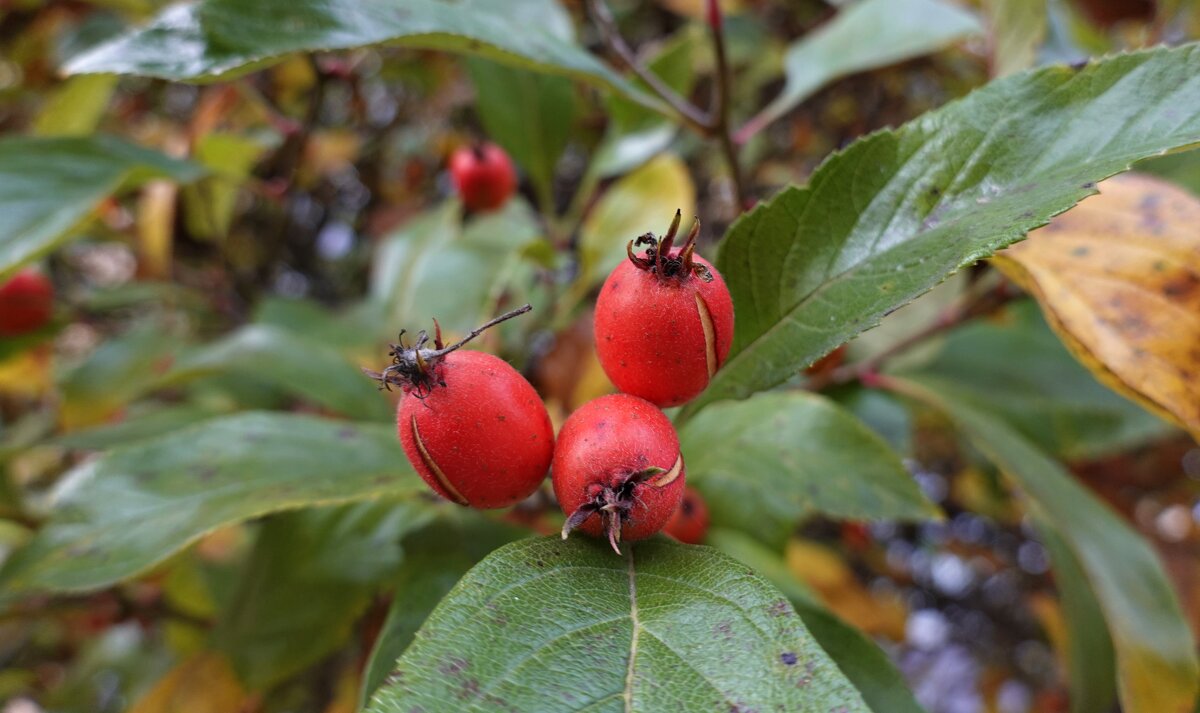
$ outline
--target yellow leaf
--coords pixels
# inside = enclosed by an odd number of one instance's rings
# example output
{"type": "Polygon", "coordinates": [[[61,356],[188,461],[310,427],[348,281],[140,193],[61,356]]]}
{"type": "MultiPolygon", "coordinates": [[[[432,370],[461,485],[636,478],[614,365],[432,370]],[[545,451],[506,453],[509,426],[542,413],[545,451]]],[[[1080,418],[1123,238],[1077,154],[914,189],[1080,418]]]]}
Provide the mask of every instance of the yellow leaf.
{"type": "Polygon", "coordinates": [[[1029,239],[995,256],[995,265],[1037,298],[1053,327],[1074,354],[1105,383],[1158,414],[1185,427],[1195,437],[1200,437],[1200,200],[1170,183],[1144,175],[1128,174],[1105,181],[1099,193],[1030,235],[1029,239]]]}
{"type": "Polygon", "coordinates": [[[242,710],[248,696],[235,676],[231,665],[224,656],[210,652],[199,654],[188,659],[171,670],[143,697],[129,709],[128,713],[237,713],[242,710]]]}
{"type": "Polygon", "coordinates": [[[21,398],[36,398],[48,392],[51,387],[51,352],[48,344],[32,349],[28,349],[17,353],[8,359],[0,360],[0,393],[21,398]]]}
{"type": "Polygon", "coordinates": [[[668,228],[678,208],[684,216],[681,230],[685,233],[695,213],[695,190],[684,161],[672,154],[662,154],[616,182],[606,191],[582,225],[580,236],[581,284],[588,284],[593,280],[601,280],[624,258],[627,242],[649,231],[661,236],[668,228]]]}

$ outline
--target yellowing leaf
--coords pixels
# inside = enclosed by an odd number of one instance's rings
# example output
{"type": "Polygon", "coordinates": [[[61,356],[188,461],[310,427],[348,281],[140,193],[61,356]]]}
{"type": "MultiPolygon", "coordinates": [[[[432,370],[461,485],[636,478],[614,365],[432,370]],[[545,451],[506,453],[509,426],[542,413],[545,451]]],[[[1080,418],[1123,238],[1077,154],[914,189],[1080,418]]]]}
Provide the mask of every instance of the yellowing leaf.
{"type": "Polygon", "coordinates": [[[51,387],[51,354],[48,348],[43,347],[19,352],[8,359],[0,360],[0,393],[22,398],[35,398],[45,393],[51,387]]]}
{"type": "Polygon", "coordinates": [[[581,284],[588,285],[593,280],[600,280],[623,259],[627,242],[646,232],[661,234],[667,230],[677,209],[682,211],[684,231],[695,213],[695,190],[686,166],[680,158],[672,154],[662,154],[613,184],[590,213],[582,226],[580,238],[581,284]]]}
{"type": "Polygon", "coordinates": [[[129,709],[128,713],[235,713],[243,708],[246,694],[236,677],[230,664],[223,656],[211,653],[201,653],[183,662],[166,674],[148,693],[129,709]]]}
{"type": "Polygon", "coordinates": [[[996,266],[1036,296],[1052,325],[1071,351],[1106,384],[1185,428],[1200,439],[1200,230],[1200,200],[1178,187],[1158,179],[1136,174],[1116,177],[1102,184],[1101,193],[1082,202],[1078,207],[1031,234],[1029,240],[997,255],[996,266]]]}

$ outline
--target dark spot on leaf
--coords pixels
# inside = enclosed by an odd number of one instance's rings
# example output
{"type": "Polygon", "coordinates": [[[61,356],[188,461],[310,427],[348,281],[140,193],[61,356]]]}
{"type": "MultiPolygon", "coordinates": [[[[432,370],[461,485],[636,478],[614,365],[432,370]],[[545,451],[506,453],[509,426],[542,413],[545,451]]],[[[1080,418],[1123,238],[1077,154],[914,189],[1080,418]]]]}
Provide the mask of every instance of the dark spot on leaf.
{"type": "Polygon", "coordinates": [[[443,675],[452,676],[456,676],[462,673],[468,667],[468,662],[461,658],[453,657],[439,665],[438,669],[443,675]]]}
{"type": "Polygon", "coordinates": [[[480,687],[478,681],[472,678],[465,681],[460,688],[457,695],[461,699],[468,699],[477,697],[480,692],[480,687]]]}
{"type": "Polygon", "coordinates": [[[1086,182],[1081,185],[1081,189],[1088,190],[1093,190],[1096,186],[1095,182],[1086,182]]]}
{"type": "Polygon", "coordinates": [[[393,686],[402,682],[404,678],[404,671],[401,669],[395,669],[388,674],[384,680],[383,685],[388,686],[393,686]]]}
{"type": "Polygon", "coordinates": [[[346,427],[339,430],[337,434],[337,437],[342,440],[352,440],[358,436],[358,432],[354,428],[346,427]]]}
{"type": "Polygon", "coordinates": [[[788,614],[791,608],[789,602],[781,599],[772,604],[768,610],[769,614],[776,617],[788,614]]]}
{"type": "Polygon", "coordinates": [[[1071,69],[1075,71],[1079,71],[1085,68],[1089,63],[1088,59],[1077,60],[1069,65],[1071,69]]]}
{"type": "Polygon", "coordinates": [[[798,659],[795,653],[791,652],[783,652],[780,657],[781,661],[786,665],[791,666],[796,664],[798,659]]]}

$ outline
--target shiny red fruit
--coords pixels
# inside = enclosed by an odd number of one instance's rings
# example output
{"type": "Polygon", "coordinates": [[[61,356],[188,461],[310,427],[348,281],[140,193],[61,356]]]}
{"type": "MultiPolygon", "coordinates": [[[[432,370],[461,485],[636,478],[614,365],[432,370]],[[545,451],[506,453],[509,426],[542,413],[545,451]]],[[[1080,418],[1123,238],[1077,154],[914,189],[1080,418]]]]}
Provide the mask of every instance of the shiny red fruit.
{"type": "Polygon", "coordinates": [[[664,533],[682,542],[689,544],[701,544],[706,537],[709,525],[709,515],[707,507],[699,492],[690,487],[685,487],[680,504],[664,529],[664,533]]]}
{"type": "Polygon", "coordinates": [[[34,331],[46,324],[52,315],[54,298],[54,289],[49,280],[42,274],[34,270],[23,270],[14,276],[0,288],[0,336],[9,337],[19,336],[34,331]]]}
{"type": "Polygon", "coordinates": [[[545,478],[554,451],[553,428],[543,402],[528,381],[504,361],[487,353],[459,350],[462,345],[496,323],[530,310],[529,304],[483,325],[458,343],[444,347],[439,328],[435,332],[433,349],[426,346],[430,337],[421,331],[415,345],[391,344],[392,363],[382,373],[366,372],[386,387],[399,386],[404,394],[397,408],[397,429],[403,448],[415,470],[437,494],[460,505],[484,509],[510,506],[530,496],[545,478]]]}
{"type": "Polygon", "coordinates": [[[686,475],[677,435],[669,419],[654,405],[640,398],[623,393],[597,398],[575,411],[562,426],[555,448],[551,481],[560,505],[568,517],[563,529],[564,539],[573,528],[597,537],[607,536],[616,551],[621,540],[636,540],[648,537],[661,530],[673,514],[681,499],[686,475]]]}
{"type": "Polygon", "coordinates": [[[466,350],[449,353],[432,368],[438,383],[422,398],[413,388],[403,397],[398,408],[398,430],[406,455],[422,478],[441,496],[462,505],[485,509],[511,506],[532,494],[546,476],[552,458],[554,435],[548,413],[533,387],[505,361],[486,353],[466,350]]]}
{"type": "Polygon", "coordinates": [[[605,281],[596,303],[594,328],[598,358],[605,372],[619,390],[645,399],[661,407],[679,406],[702,392],[730,352],[734,326],[734,313],[731,294],[714,266],[693,253],[699,229],[698,221],[693,227],[682,249],[671,248],[681,218],[678,211],[669,231],[660,243],[650,233],[628,244],[629,260],[618,266],[605,281]],[[648,243],[647,251],[635,256],[634,247],[648,243]]]}
{"type": "Polygon", "coordinates": [[[452,154],[449,164],[451,179],[465,206],[472,211],[491,211],[503,206],[516,190],[517,178],[513,163],[504,150],[492,143],[487,143],[471,148],[460,148],[452,154]]]}

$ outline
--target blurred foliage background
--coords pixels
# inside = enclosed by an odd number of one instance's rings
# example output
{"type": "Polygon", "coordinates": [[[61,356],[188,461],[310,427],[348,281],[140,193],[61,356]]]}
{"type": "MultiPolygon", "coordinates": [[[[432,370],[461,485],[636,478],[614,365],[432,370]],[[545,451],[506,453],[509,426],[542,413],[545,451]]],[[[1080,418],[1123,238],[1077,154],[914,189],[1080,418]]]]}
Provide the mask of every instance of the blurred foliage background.
{"type": "MultiPolygon", "coordinates": [[[[0,133],[62,138],[115,134],[203,167],[198,181],[121,175],[128,188],[78,216],[79,235],[42,262],[58,293],[54,322],[32,336],[0,341],[0,557],[22,545],[46,517],[63,475],[101,451],[235,412],[272,410],[389,422],[389,405],[355,367],[380,363],[383,343],[402,327],[427,327],[431,316],[459,335],[487,316],[529,299],[540,306],[530,318],[505,325],[486,343],[528,375],[549,402],[555,421],[609,387],[591,352],[588,298],[629,238],[648,229],[662,231],[675,207],[700,216],[710,246],[741,211],[721,156],[696,137],[635,105],[566,80],[438,52],[383,47],[291,57],[273,67],[212,84],[179,84],[144,78],[59,74],[66,60],[159,12],[156,0],[0,2],[0,133]],[[505,145],[522,169],[521,195],[497,214],[463,215],[444,170],[450,151],[486,137],[505,145]]],[[[411,634],[448,585],[490,549],[529,528],[554,530],[554,516],[540,500],[495,517],[473,519],[371,484],[374,464],[363,462],[359,493],[379,488],[378,499],[342,506],[344,482],[305,496],[328,506],[262,518],[292,502],[282,481],[270,508],[196,526],[204,535],[136,577],[81,594],[33,597],[0,615],[0,695],[4,713],[188,710],[334,713],[355,710],[379,633],[385,626],[411,634]]],[[[779,586],[799,588],[880,643],[929,713],[1099,713],[1115,710],[1112,679],[1087,684],[1092,700],[1070,699],[1070,678],[1088,672],[1069,657],[1069,619],[1100,616],[1072,593],[1068,571],[1049,571],[1054,547],[978,453],[955,438],[943,416],[850,383],[827,390],[899,449],[924,494],[947,513],[944,522],[866,524],[814,514],[768,555],[779,586]]],[[[1191,438],[1105,389],[1062,347],[1028,299],[905,353],[899,372],[953,382],[1046,450],[1133,523],[1164,559],[1193,629],[1200,629],[1200,452],[1191,438]]],[[[747,198],[765,198],[785,183],[801,183],[826,155],[877,129],[902,123],[1013,70],[1200,36],[1200,11],[1184,0],[988,0],[961,5],[980,23],[921,48],[796,90],[808,98],[747,139],[742,157],[747,198]]],[[[844,2],[732,0],[725,5],[737,126],[803,75],[782,76],[787,62],[818,63],[820,46],[796,58],[790,43],[835,18],[844,2]]],[[[707,105],[711,64],[699,0],[612,3],[623,36],[678,91],[707,105]]],[[[888,350],[929,322],[988,267],[957,276],[812,369],[814,379],[888,350]]],[[[602,57],[612,55],[580,1],[562,0],[561,31],[602,57]]],[[[1140,166],[1200,196],[1200,158],[1194,150],[1140,166]]],[[[312,424],[296,421],[295,431],[263,432],[261,458],[282,458],[312,424]]],[[[186,544],[172,511],[137,535],[186,544]]],[[[710,540],[728,551],[754,547],[734,530],[716,530],[710,540]]],[[[30,172],[42,158],[9,155],[0,172],[30,172]]],[[[835,56],[877,41],[862,34],[833,46],[835,56]]],[[[1103,632],[1088,649],[1100,659],[1113,654],[1103,632]]],[[[222,449],[213,441],[176,446],[222,449]]]]}

